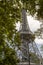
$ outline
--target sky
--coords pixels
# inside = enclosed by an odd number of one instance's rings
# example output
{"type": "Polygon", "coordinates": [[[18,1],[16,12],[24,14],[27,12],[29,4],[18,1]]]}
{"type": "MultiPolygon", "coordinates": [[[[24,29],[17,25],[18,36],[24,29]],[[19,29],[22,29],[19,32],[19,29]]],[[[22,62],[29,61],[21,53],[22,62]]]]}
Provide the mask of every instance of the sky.
{"type": "MultiPolygon", "coordinates": [[[[37,19],[36,21],[32,16],[27,16],[27,20],[29,25],[30,30],[34,33],[36,31],[38,31],[36,30],[40,28],[41,21],[40,23],[37,19]]],[[[37,44],[43,44],[43,39],[40,39],[36,38],[35,41],[37,44]]],[[[17,26],[16,29],[19,30],[20,26],[20,22],[16,23],[16,25],[17,26]]]]}
{"type": "MultiPolygon", "coordinates": [[[[36,30],[40,28],[40,24],[42,24],[37,20],[36,20],[31,16],[27,16],[27,20],[31,31],[34,33],[36,31],[38,31],[36,30]]],[[[36,38],[35,41],[37,44],[43,44],[43,39],[40,39],[36,38]]],[[[16,29],[19,30],[20,26],[20,22],[16,23],[16,25],[17,26],[16,29]]]]}
{"type": "Polygon", "coordinates": [[[27,20],[31,31],[33,32],[36,31],[39,27],[40,29],[40,24],[38,20],[36,20],[31,16],[27,16],[27,20]]]}
{"type": "MultiPolygon", "coordinates": [[[[27,16],[27,20],[31,31],[33,32],[40,28],[40,24],[42,24],[38,22],[40,21],[34,19],[32,16],[27,16]]],[[[20,26],[20,22],[16,23],[16,25],[18,27],[16,27],[19,31],[20,26]]]]}
{"type": "MultiPolygon", "coordinates": [[[[27,20],[29,25],[30,30],[34,33],[36,31],[38,31],[36,30],[40,28],[41,21],[40,23],[37,19],[36,21],[32,16],[27,16],[27,20]]],[[[43,39],[40,39],[36,38],[35,41],[38,47],[38,48],[42,55],[43,57],[43,51],[41,51],[40,46],[43,45],[43,39]]],[[[20,22],[19,22],[15,25],[18,27],[16,27],[18,31],[20,27],[20,22]]]]}
{"type": "MultiPolygon", "coordinates": [[[[31,31],[34,32],[38,30],[39,28],[40,30],[41,21],[40,23],[37,19],[36,21],[32,16],[27,16],[28,23],[31,31]]],[[[43,39],[40,39],[36,38],[35,41],[37,44],[43,44],[43,39]]]]}

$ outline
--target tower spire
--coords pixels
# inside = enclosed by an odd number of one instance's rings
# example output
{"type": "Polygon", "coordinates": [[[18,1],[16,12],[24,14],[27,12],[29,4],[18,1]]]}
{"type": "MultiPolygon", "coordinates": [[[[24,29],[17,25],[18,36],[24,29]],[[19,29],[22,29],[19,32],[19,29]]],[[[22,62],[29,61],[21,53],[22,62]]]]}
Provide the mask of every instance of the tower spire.
{"type": "Polygon", "coordinates": [[[30,31],[28,24],[27,18],[26,11],[25,9],[22,9],[22,18],[21,29],[23,31],[30,31]]]}

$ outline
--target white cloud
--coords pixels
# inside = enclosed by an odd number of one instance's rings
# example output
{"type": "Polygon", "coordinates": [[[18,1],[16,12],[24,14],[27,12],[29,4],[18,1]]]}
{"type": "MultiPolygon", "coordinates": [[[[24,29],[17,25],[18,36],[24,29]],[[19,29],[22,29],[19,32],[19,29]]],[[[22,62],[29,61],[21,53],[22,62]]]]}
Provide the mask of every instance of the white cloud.
{"type": "MultiPolygon", "coordinates": [[[[33,20],[35,19],[31,16],[27,16],[27,20],[31,31],[33,32],[40,28],[40,24],[38,20],[33,20]]],[[[16,25],[17,26],[16,29],[19,30],[20,26],[20,22],[16,23],[16,25]]]]}
{"type": "Polygon", "coordinates": [[[29,25],[30,28],[32,32],[33,32],[40,28],[40,24],[38,20],[33,20],[35,19],[31,16],[27,16],[28,21],[29,25]]]}
{"type": "Polygon", "coordinates": [[[19,32],[20,25],[20,22],[16,23],[16,28],[19,32]]]}
{"type": "MultiPolygon", "coordinates": [[[[33,32],[40,28],[40,26],[41,22],[40,24],[38,20],[33,20],[35,19],[31,16],[27,16],[28,23],[31,31],[33,32]]],[[[43,39],[40,39],[36,38],[35,41],[37,43],[39,50],[40,50],[38,43],[39,44],[43,44],[43,39]]],[[[16,29],[19,30],[20,26],[20,22],[16,23],[16,25],[17,26],[16,29]]]]}
{"type": "Polygon", "coordinates": [[[37,44],[43,44],[43,39],[40,39],[36,38],[35,41],[37,44]]]}
{"type": "MultiPolygon", "coordinates": [[[[38,20],[33,20],[35,19],[31,16],[27,16],[28,23],[31,31],[33,32],[40,28],[40,26],[41,22],[40,24],[38,20]]],[[[36,43],[41,44],[43,44],[43,39],[39,39],[37,38],[35,39],[36,43]]],[[[20,26],[20,22],[16,23],[16,25],[17,27],[16,28],[19,32],[20,26]]]]}

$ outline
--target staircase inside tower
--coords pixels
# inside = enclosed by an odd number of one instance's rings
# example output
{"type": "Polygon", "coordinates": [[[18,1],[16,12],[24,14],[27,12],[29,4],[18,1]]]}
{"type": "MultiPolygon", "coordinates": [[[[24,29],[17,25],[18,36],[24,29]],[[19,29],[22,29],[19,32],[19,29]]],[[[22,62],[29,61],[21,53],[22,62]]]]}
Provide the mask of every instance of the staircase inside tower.
{"type": "Polygon", "coordinates": [[[34,34],[31,33],[33,32],[31,32],[27,22],[26,12],[24,8],[22,11],[22,20],[20,28],[20,32],[19,30],[20,34],[21,42],[21,46],[20,46],[22,54],[21,52],[22,59],[20,60],[23,62],[29,62],[29,65],[31,65],[31,63],[36,63],[38,65],[42,65],[42,57],[40,52],[35,42],[34,41],[34,37],[35,39],[34,34]]]}

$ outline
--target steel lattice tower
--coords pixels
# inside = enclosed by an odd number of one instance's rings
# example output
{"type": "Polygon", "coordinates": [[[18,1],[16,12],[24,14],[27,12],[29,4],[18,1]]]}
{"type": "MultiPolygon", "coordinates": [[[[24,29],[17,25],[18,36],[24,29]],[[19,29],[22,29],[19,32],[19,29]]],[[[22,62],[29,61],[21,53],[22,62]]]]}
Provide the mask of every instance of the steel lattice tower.
{"type": "Polygon", "coordinates": [[[29,65],[30,65],[30,57],[29,48],[30,42],[32,46],[36,54],[36,55],[40,57],[40,60],[42,58],[40,53],[36,45],[37,44],[33,44],[35,43],[34,40],[35,37],[34,36],[30,30],[29,26],[28,25],[27,19],[26,10],[24,8],[22,11],[22,20],[19,32],[20,32],[21,44],[22,42],[21,46],[22,56],[22,61],[28,61],[29,63],[29,65]]]}
{"type": "Polygon", "coordinates": [[[21,47],[22,49],[22,60],[25,61],[29,61],[29,44],[32,40],[33,42],[33,39],[30,39],[33,37],[32,32],[31,32],[29,27],[28,24],[26,14],[26,12],[24,8],[22,11],[22,21],[20,29],[19,33],[20,31],[20,35],[22,43],[21,47]]]}

